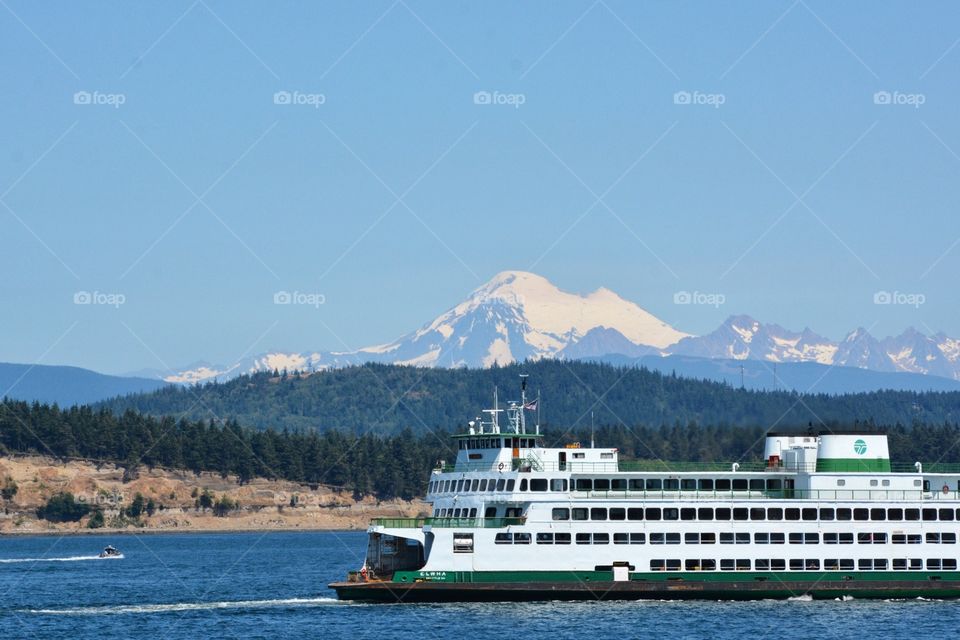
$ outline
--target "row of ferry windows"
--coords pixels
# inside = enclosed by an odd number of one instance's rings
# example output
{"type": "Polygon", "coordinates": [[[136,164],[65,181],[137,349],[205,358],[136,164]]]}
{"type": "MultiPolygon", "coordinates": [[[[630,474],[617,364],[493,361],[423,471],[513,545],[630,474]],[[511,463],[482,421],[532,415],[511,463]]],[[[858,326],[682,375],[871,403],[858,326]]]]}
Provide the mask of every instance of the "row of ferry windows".
{"type": "Polygon", "coordinates": [[[458,448],[461,450],[474,449],[526,448],[535,448],[535,438],[507,438],[472,438],[459,440],[458,448]]]}
{"type": "MultiPolygon", "coordinates": [[[[718,534],[712,532],[690,533],[683,534],[671,532],[667,533],[612,533],[613,544],[641,544],[662,545],[695,544],[729,544],[749,544],[752,536],[746,532],[722,532],[718,534]]],[[[854,540],[859,544],[885,544],[889,540],[894,544],[918,544],[924,542],[935,544],[957,544],[957,533],[926,533],[924,537],[918,534],[894,534],[888,538],[887,532],[865,533],[823,533],[823,544],[853,544],[854,540]]],[[[785,544],[788,539],[791,544],[820,544],[821,536],[817,533],[806,533],[758,532],[753,535],[753,543],[758,544],[785,544]]],[[[503,532],[495,535],[495,544],[530,544],[533,534],[524,532],[503,532]]],[[[536,533],[536,544],[571,544],[571,533],[536,533]]],[[[576,544],[610,544],[611,533],[576,533],[575,538],[576,544]]]]}
{"type": "MultiPolygon", "coordinates": [[[[515,487],[515,479],[495,478],[485,479],[469,479],[438,481],[434,481],[429,484],[429,493],[447,493],[451,492],[458,493],[506,491],[511,493],[515,487]]],[[[526,490],[525,484],[521,490],[526,490]]],[[[525,479],[522,484],[526,483],[525,479]]]]}
{"type": "Polygon", "coordinates": [[[753,520],[758,521],[908,521],[951,521],[960,520],[960,509],[944,508],[824,508],[737,507],[733,508],[691,507],[678,508],[640,507],[630,508],[622,507],[564,508],[552,509],[552,520],[557,521],[575,520],[614,521],[658,521],[662,520],[739,521],[753,520]]]}
{"type": "MultiPolygon", "coordinates": [[[[852,559],[823,559],[822,564],[823,570],[851,571],[855,569],[862,570],[887,570],[890,565],[895,570],[921,570],[925,567],[923,559],[896,558],[891,560],[882,559],[861,559],[856,562],[852,559]]],[[[683,561],[676,559],[653,559],[650,565],[651,571],[712,571],[718,569],[718,562],[713,559],[690,559],[683,561]]],[[[754,559],[752,570],[762,571],[793,570],[821,570],[821,559],[754,559]]],[[[720,559],[719,566],[720,571],[751,571],[751,559],[720,559]]],[[[957,570],[957,558],[932,558],[926,560],[926,570],[957,570]]]]}

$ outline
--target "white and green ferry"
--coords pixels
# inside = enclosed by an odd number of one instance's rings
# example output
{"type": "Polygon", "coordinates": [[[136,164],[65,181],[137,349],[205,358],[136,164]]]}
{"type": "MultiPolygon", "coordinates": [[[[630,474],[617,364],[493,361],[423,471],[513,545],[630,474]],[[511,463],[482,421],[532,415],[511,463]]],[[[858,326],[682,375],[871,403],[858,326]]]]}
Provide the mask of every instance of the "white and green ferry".
{"type": "Polygon", "coordinates": [[[762,463],[690,464],[619,461],[616,448],[546,447],[538,425],[527,428],[524,409],[532,406],[523,397],[507,406],[507,426],[502,426],[497,406],[455,438],[459,450],[455,465],[440,463],[430,477],[427,496],[433,515],[414,519],[377,519],[371,524],[365,565],[346,580],[331,585],[341,599],[396,602],[490,600],[683,598],[742,599],[801,596],[818,598],[857,597],[960,597],[960,465],[914,463],[903,469],[891,466],[886,435],[872,430],[769,431],[762,463]]]}

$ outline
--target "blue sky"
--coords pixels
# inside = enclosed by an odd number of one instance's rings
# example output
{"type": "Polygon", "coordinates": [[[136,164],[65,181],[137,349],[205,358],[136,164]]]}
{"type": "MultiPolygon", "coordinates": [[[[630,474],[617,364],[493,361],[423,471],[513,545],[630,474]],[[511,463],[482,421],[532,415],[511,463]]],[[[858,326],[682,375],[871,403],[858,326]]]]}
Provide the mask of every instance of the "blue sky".
{"type": "Polygon", "coordinates": [[[0,181],[1,361],[73,364],[110,372],[182,366],[200,358],[221,363],[270,349],[344,349],[390,340],[435,316],[502,269],[530,269],[568,290],[585,292],[605,285],[688,333],[704,333],[735,312],[837,338],[860,324],[881,337],[908,327],[960,335],[956,274],[960,261],[960,127],[957,123],[960,7],[954,3],[838,3],[426,2],[261,3],[200,1],[144,4],[4,1],[0,8],[1,122],[0,181]],[[722,306],[673,304],[676,291],[721,293],[722,306]],[[322,294],[322,306],[272,304],[275,291],[322,294]],[[875,305],[877,291],[922,294],[923,304],[875,305]],[[74,304],[75,293],[123,295],[93,299],[106,304],[74,304]],[[475,104],[476,92],[489,92],[493,104],[475,104]]]}

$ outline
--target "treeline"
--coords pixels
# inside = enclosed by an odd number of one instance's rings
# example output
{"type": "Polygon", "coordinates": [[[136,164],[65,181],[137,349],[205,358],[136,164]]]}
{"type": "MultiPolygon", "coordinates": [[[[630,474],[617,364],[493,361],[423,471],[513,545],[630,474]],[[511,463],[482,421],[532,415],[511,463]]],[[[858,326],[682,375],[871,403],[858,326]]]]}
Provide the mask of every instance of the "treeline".
{"type": "Polygon", "coordinates": [[[0,404],[0,453],[32,453],[65,459],[76,458],[121,464],[131,476],[141,466],[205,471],[238,476],[242,483],[256,477],[288,480],[313,485],[323,484],[346,488],[358,496],[370,494],[386,499],[397,497],[408,499],[422,494],[426,478],[438,459],[450,459],[453,454],[448,438],[429,435],[418,437],[408,430],[388,437],[338,432],[289,432],[243,428],[235,421],[222,422],[155,417],[128,411],[118,416],[105,409],[74,407],[69,409],[5,399],[0,404]]]}
{"type": "MultiPolygon", "coordinates": [[[[213,472],[238,476],[242,482],[259,477],[338,486],[352,491],[357,497],[370,494],[385,499],[396,497],[407,499],[422,495],[431,469],[440,458],[451,462],[457,456],[446,431],[426,431],[416,435],[410,428],[391,436],[351,433],[338,430],[301,432],[248,429],[231,420],[223,422],[153,417],[128,410],[118,416],[105,409],[78,407],[67,409],[4,399],[0,404],[0,453],[31,453],[122,464],[131,475],[140,465],[213,472]]],[[[703,462],[759,460],[762,456],[765,426],[700,426],[690,423],[667,426],[633,425],[604,425],[593,430],[588,426],[546,432],[547,446],[562,446],[573,441],[589,447],[592,434],[597,446],[618,447],[622,458],[703,462]]],[[[888,431],[892,461],[906,463],[960,460],[960,424],[952,423],[881,426],[867,421],[864,425],[888,431]]]]}
{"type": "Polygon", "coordinates": [[[800,395],[793,392],[750,391],[715,382],[684,378],[641,368],[623,368],[599,363],[546,360],[486,369],[434,369],[392,365],[370,364],[309,374],[275,372],[241,376],[225,383],[212,383],[189,387],[171,386],[152,393],[117,398],[102,404],[118,414],[131,410],[159,416],[170,415],[192,419],[232,419],[252,428],[303,430],[396,433],[408,428],[420,433],[461,428],[492,403],[493,390],[498,387],[501,401],[517,398],[519,373],[530,374],[530,393],[542,392],[542,424],[561,430],[590,424],[592,414],[596,424],[669,426],[690,424],[751,427],[759,425],[798,426],[824,421],[829,424],[873,421],[878,424],[960,423],[960,392],[912,392],[892,391],[839,395],[800,395]]]}

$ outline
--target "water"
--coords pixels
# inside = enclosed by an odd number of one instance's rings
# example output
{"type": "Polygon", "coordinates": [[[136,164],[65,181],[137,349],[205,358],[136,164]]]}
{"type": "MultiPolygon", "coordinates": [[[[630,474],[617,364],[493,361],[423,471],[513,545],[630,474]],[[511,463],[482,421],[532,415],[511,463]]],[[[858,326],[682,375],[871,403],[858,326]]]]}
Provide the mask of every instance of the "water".
{"type": "Polygon", "coordinates": [[[443,640],[479,637],[583,638],[586,633],[598,637],[639,638],[705,638],[736,639],[787,636],[791,639],[953,637],[960,622],[960,601],[810,601],[804,598],[773,602],[652,602],[396,605],[338,603],[326,584],[360,565],[365,545],[364,533],[271,533],[267,534],[170,535],[0,538],[0,638],[126,638],[130,636],[176,638],[302,637],[443,640]],[[96,554],[109,543],[124,551],[123,559],[97,559],[96,554]]]}

